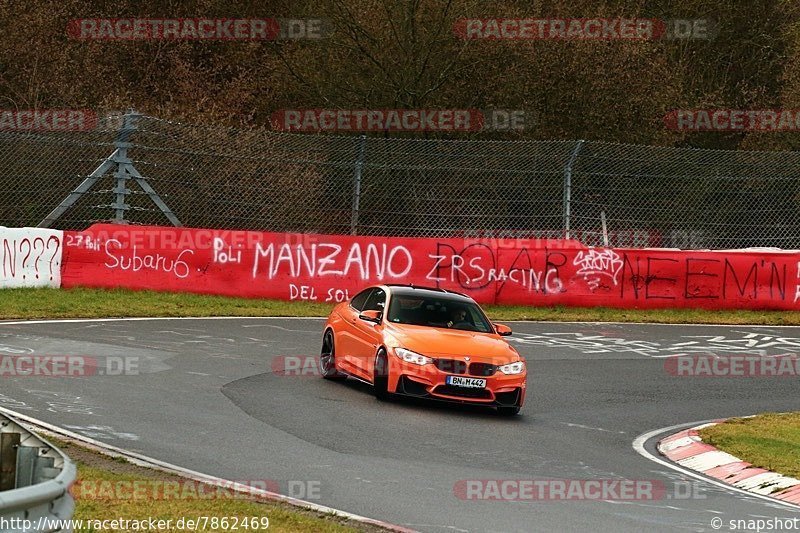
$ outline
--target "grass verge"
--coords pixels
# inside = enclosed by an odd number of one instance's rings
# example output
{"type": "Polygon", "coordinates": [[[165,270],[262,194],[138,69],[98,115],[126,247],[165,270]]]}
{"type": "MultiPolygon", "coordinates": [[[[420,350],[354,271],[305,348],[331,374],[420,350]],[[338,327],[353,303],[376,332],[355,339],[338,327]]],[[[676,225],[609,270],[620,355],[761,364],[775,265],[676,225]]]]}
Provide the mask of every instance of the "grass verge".
{"type": "MultiPolygon", "coordinates": [[[[88,289],[10,289],[0,290],[0,319],[87,318],[116,317],[141,317],[164,316],[168,317],[239,316],[326,316],[333,305],[325,303],[236,298],[182,293],[166,293],[147,291],[88,289]]],[[[800,313],[789,311],[763,311],[735,310],[713,311],[694,309],[632,310],[626,309],[506,306],[484,306],[491,319],[502,321],[522,320],[543,321],[633,322],[715,324],[784,325],[800,325],[800,313]]]]}
{"type": "Polygon", "coordinates": [[[701,430],[700,434],[703,441],[758,467],[793,477],[800,478],[800,416],[800,412],[786,414],[766,413],[750,418],[735,418],[714,426],[701,430]]]}
{"type": "MultiPolygon", "coordinates": [[[[334,516],[294,507],[284,503],[269,501],[246,495],[238,495],[227,489],[219,489],[166,473],[131,464],[123,459],[111,458],[74,443],[48,437],[47,439],[63,450],[78,465],[78,480],[71,490],[77,504],[73,519],[85,521],[85,527],[75,532],[94,532],[89,521],[102,520],[146,520],[152,517],[157,520],[172,520],[173,528],[158,529],[165,532],[182,532],[187,530],[176,527],[179,518],[194,519],[200,517],[247,517],[257,520],[246,527],[240,522],[236,529],[244,531],[263,531],[266,517],[269,531],[339,533],[358,532],[384,532],[388,530],[334,516]]],[[[196,530],[206,532],[233,530],[233,521],[213,527],[209,518],[204,529],[202,523],[196,530]]],[[[130,531],[130,523],[128,528],[105,528],[101,531],[130,531]]]]}

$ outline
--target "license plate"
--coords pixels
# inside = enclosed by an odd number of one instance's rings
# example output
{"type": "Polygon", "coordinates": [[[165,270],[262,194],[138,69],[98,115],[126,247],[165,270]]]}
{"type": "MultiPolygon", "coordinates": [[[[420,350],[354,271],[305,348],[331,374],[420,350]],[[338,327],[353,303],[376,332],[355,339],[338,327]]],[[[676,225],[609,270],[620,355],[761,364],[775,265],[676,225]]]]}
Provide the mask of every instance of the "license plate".
{"type": "Polygon", "coordinates": [[[474,378],[463,377],[459,376],[446,376],[446,384],[454,386],[470,388],[486,388],[486,379],[474,378]]]}

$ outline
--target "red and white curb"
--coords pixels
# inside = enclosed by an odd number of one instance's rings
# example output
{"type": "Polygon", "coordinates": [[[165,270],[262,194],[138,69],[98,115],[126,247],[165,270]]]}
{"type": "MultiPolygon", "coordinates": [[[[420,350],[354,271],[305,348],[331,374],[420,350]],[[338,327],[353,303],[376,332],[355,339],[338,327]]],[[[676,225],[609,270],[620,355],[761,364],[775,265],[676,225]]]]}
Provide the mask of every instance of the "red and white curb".
{"type": "Polygon", "coordinates": [[[661,440],[657,447],[660,453],[680,466],[698,472],[744,491],[779,500],[785,503],[800,505],[800,479],[786,476],[757,467],[732,455],[722,451],[702,441],[699,435],[699,430],[719,424],[725,420],[718,420],[681,431],[661,440]]]}

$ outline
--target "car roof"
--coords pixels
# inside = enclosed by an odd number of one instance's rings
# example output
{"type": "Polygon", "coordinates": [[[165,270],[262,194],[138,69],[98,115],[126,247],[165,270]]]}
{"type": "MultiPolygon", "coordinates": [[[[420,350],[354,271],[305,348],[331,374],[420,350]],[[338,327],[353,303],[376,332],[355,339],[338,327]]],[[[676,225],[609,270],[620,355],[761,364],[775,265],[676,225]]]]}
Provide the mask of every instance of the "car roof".
{"type": "Polygon", "coordinates": [[[473,299],[466,295],[461,293],[434,287],[394,284],[385,285],[390,289],[391,293],[397,295],[407,295],[423,297],[430,297],[439,298],[456,301],[474,303],[473,299]]]}

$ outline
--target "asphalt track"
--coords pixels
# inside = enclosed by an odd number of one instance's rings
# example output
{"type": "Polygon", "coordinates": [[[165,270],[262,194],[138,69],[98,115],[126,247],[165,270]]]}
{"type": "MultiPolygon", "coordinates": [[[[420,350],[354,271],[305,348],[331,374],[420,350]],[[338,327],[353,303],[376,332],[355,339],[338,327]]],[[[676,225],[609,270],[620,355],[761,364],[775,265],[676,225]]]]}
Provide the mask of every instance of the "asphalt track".
{"type": "Polygon", "coordinates": [[[272,372],[274,356],[318,354],[322,320],[246,318],[28,323],[0,323],[0,356],[67,354],[136,361],[135,375],[102,375],[74,378],[16,376],[0,378],[0,405],[107,443],[208,474],[235,480],[274,480],[292,496],[423,531],[717,531],[710,526],[712,519],[800,518],[799,512],[702,482],[685,489],[692,479],[639,455],[631,446],[636,437],[653,429],[702,420],[800,408],[798,378],[676,378],[665,371],[664,357],[678,353],[772,355],[800,350],[800,328],[675,326],[624,324],[514,323],[513,343],[530,364],[528,400],[519,417],[504,419],[488,410],[416,401],[376,402],[368,386],[355,381],[334,384],[316,377],[281,376],[272,372]],[[641,501],[479,501],[458,499],[453,488],[459,481],[470,479],[610,479],[655,480],[665,484],[669,498],[641,501]]]}

